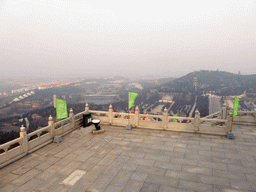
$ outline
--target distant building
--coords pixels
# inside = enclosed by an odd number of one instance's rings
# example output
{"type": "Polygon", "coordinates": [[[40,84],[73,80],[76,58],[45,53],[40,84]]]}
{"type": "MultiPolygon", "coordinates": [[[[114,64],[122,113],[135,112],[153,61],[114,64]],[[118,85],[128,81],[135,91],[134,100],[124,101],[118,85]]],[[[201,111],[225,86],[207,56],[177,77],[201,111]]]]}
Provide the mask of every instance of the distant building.
{"type": "Polygon", "coordinates": [[[195,88],[195,91],[197,91],[198,82],[198,78],[196,77],[194,77],[193,80],[193,84],[195,88]]]}

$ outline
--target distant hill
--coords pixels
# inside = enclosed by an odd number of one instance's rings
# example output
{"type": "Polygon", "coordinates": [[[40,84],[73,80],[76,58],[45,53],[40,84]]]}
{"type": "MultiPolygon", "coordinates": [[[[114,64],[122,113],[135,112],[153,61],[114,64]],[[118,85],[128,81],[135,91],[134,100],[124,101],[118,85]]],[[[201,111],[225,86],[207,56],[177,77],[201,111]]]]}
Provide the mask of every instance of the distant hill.
{"type": "Polygon", "coordinates": [[[194,77],[197,77],[198,87],[197,92],[210,91],[215,91],[216,94],[223,95],[242,94],[245,90],[248,92],[256,92],[256,75],[242,75],[221,71],[214,71],[202,70],[198,71],[192,72],[184,76],[163,84],[160,86],[159,91],[168,92],[195,92],[195,88],[193,85],[193,81],[194,77]]]}

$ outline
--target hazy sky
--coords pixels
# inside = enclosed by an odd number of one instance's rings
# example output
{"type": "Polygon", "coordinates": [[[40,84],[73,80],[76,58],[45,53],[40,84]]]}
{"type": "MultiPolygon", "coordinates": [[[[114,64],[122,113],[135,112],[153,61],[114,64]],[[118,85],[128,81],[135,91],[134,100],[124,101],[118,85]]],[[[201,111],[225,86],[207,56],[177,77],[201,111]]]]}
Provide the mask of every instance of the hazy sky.
{"type": "Polygon", "coordinates": [[[68,76],[67,77],[95,75],[99,76],[118,75],[168,75],[172,77],[177,77],[196,70],[221,70],[236,73],[240,70],[242,74],[256,74],[256,0],[242,0],[214,0],[170,0],[166,1],[134,0],[124,1],[118,0],[8,0],[0,0],[0,61],[1,77],[15,76],[52,77],[68,76]]]}

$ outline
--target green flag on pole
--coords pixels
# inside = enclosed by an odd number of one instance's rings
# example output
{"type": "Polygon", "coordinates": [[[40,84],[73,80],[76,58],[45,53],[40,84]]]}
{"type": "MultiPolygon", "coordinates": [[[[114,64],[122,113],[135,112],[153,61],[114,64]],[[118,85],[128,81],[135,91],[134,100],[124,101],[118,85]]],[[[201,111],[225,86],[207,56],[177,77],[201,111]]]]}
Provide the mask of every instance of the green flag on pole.
{"type": "Polygon", "coordinates": [[[67,118],[68,116],[67,109],[66,100],[62,99],[60,99],[56,98],[56,119],[60,119],[67,118]]]}
{"type": "Polygon", "coordinates": [[[138,93],[133,92],[129,92],[129,109],[133,107],[134,105],[135,99],[137,98],[138,94],[138,93]]]}
{"type": "Polygon", "coordinates": [[[233,111],[233,116],[232,114],[233,117],[238,115],[238,111],[237,113],[239,107],[239,103],[240,99],[239,100],[236,96],[234,100],[233,111]]]}
{"type": "MultiPolygon", "coordinates": [[[[174,119],[173,122],[176,123],[177,121],[177,119],[174,119]]],[[[175,117],[177,117],[177,113],[176,112],[175,117]]]]}

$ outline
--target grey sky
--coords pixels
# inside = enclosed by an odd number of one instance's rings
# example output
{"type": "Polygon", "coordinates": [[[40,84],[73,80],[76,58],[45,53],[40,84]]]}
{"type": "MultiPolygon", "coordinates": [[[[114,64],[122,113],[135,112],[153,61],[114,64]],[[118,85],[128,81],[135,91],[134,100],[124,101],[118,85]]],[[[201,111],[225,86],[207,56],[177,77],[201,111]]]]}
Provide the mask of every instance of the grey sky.
{"type": "Polygon", "coordinates": [[[221,70],[236,73],[240,70],[242,74],[256,74],[256,1],[240,0],[227,0],[217,1],[199,0],[139,1],[131,0],[127,1],[71,0],[0,0],[0,64],[2,77],[18,76],[49,77],[68,77],[93,75],[93,74],[105,76],[112,75],[166,75],[177,77],[196,70],[206,69],[211,70],[221,70]]]}

